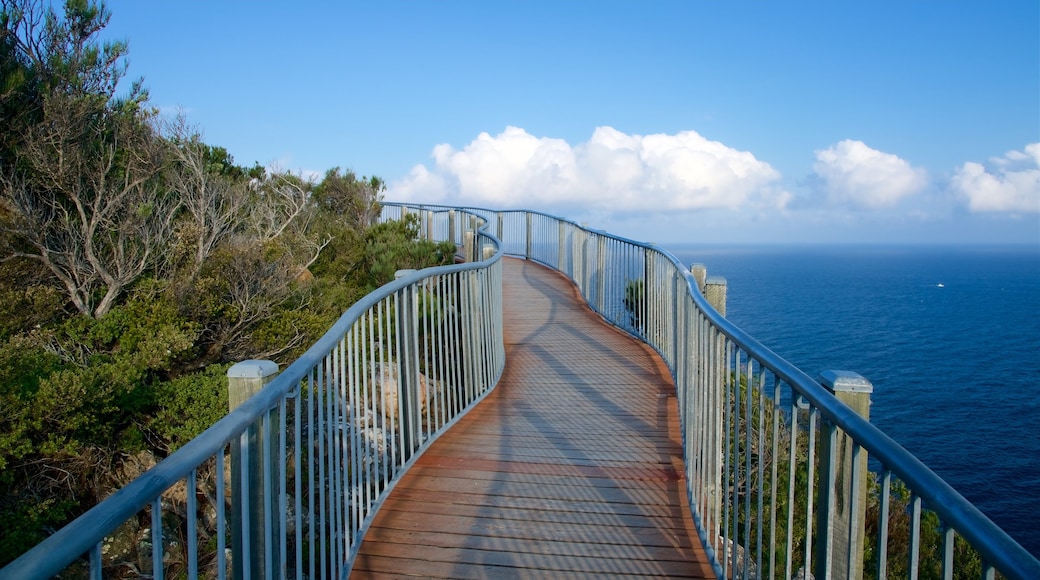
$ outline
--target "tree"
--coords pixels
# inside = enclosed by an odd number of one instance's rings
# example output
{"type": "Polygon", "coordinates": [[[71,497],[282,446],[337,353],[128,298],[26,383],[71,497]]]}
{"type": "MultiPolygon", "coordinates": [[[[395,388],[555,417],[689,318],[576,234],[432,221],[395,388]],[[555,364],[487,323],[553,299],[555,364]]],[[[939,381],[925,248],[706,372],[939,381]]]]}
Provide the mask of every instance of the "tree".
{"type": "Polygon", "coordinates": [[[155,113],[142,107],[147,96],[136,83],[126,99],[113,97],[124,68],[120,63],[126,49],[124,43],[97,44],[95,37],[110,17],[104,7],[82,0],[68,0],[63,20],[50,9],[41,16],[38,2],[5,0],[1,22],[4,26],[5,69],[23,71],[22,100],[30,104],[34,117],[7,135],[6,144],[14,144],[0,170],[0,230],[3,234],[3,259],[22,258],[37,261],[58,281],[77,311],[97,318],[109,311],[126,288],[157,263],[172,238],[172,221],[180,201],[168,192],[162,180],[166,146],[153,127],[155,113]]]}
{"type": "Polygon", "coordinates": [[[380,202],[386,186],[381,179],[374,176],[370,178],[363,176],[359,179],[353,171],[341,172],[340,168],[336,167],[327,171],[323,179],[314,190],[315,202],[321,210],[344,221],[346,226],[356,231],[363,231],[374,223],[381,209],[380,202]]]}
{"type": "Polygon", "coordinates": [[[191,275],[197,276],[204,263],[216,247],[234,234],[249,202],[250,190],[248,176],[242,168],[235,166],[233,160],[224,148],[206,145],[199,134],[188,127],[183,117],[179,117],[166,128],[173,164],[169,172],[169,181],[173,194],[180,198],[185,217],[178,225],[178,236],[190,247],[191,275]]]}

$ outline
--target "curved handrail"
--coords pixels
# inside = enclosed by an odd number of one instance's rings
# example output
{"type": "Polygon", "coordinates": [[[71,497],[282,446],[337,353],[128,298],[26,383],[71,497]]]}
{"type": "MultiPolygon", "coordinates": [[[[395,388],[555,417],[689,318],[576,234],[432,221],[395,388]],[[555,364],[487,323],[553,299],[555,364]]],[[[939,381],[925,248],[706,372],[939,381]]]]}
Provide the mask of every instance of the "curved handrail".
{"type": "MultiPolygon", "coordinates": [[[[151,504],[153,515],[153,546],[157,546],[153,561],[163,561],[162,515],[155,519],[163,494],[182,481],[194,487],[197,469],[210,461],[223,466],[227,448],[260,423],[267,427],[269,415],[281,414],[280,442],[296,449],[280,466],[266,456],[262,462],[268,473],[281,469],[281,504],[284,508],[290,480],[297,485],[296,506],[302,506],[300,480],[307,479],[305,494],[329,500],[329,509],[342,511],[331,523],[351,530],[326,529],[330,524],[323,513],[295,514],[297,530],[312,520],[322,522],[319,533],[333,558],[312,554],[306,559],[297,545],[297,571],[307,559],[313,575],[315,560],[332,561],[338,576],[348,569],[364,532],[388,492],[421,452],[496,385],[504,367],[504,345],[501,333],[501,243],[480,224],[476,232],[482,244],[495,249],[483,260],[414,271],[376,290],[349,307],[333,326],[307,351],[248,400],[164,460],[0,570],[0,578],[48,578],[60,572],[84,554],[89,554],[92,577],[101,577],[101,541],[151,504]],[[418,307],[408,311],[408,304],[436,307],[447,325],[466,325],[475,336],[463,337],[459,328],[433,328],[438,322],[422,322],[418,307]],[[365,429],[381,421],[382,443],[390,448],[394,457],[380,457],[364,447],[365,429]],[[415,370],[425,364],[427,372],[411,371],[426,401],[407,408],[405,358],[415,370]],[[298,465],[312,459],[323,462],[312,469],[337,468],[341,473],[323,472],[334,488],[318,488],[325,483],[298,465]],[[447,345],[443,354],[429,352],[442,346],[428,344],[421,354],[417,348],[422,333],[436,334],[447,345]],[[405,449],[404,421],[410,414],[413,422],[424,423],[410,448],[405,449]],[[396,403],[389,403],[386,382],[391,374],[397,377],[396,403]],[[402,339],[405,312],[415,324],[409,337],[402,339]],[[318,434],[309,423],[327,418],[328,432],[318,434]],[[287,409],[295,411],[294,433],[287,433],[287,409]],[[285,472],[284,463],[297,463],[295,477],[285,472]],[[315,446],[332,459],[313,458],[315,446]],[[353,451],[336,449],[336,445],[353,446],[353,451]],[[304,416],[303,399],[310,407],[304,416]],[[377,340],[387,344],[373,349],[377,340]],[[454,363],[468,368],[447,368],[454,363]],[[425,418],[418,407],[426,405],[425,418]]],[[[285,574],[285,546],[278,566],[271,565],[279,556],[269,542],[263,555],[271,572],[279,566],[285,574]]],[[[274,522],[266,522],[268,529],[280,528],[281,540],[292,541],[286,534],[286,509],[274,522]]],[[[231,480],[225,487],[223,469],[216,468],[218,497],[239,483],[231,480]]],[[[221,520],[216,533],[221,538],[235,527],[221,520]]],[[[216,569],[222,578],[227,565],[220,550],[216,569]]],[[[188,495],[189,513],[197,513],[193,495],[188,495]]],[[[188,567],[197,575],[197,552],[188,567]]]]}
{"type": "MultiPolygon", "coordinates": [[[[690,396],[696,380],[698,354],[690,340],[680,345],[679,335],[689,336],[691,323],[705,326],[725,345],[728,373],[718,372],[711,378],[720,384],[713,388],[725,388],[728,375],[731,389],[739,390],[739,382],[732,377],[752,373],[772,375],[772,383],[789,387],[789,400],[799,399],[824,422],[836,426],[888,472],[898,477],[915,496],[980,553],[986,566],[992,566],[1009,578],[1029,579],[1040,578],[1040,562],[935,473],[894,440],[848,407],[817,381],[781,357],[720,314],[705,298],[698,283],[673,254],[660,247],[584,227],[574,222],[540,212],[521,210],[496,211],[482,208],[454,208],[483,216],[490,224],[499,223],[498,237],[510,252],[566,273],[577,285],[589,305],[611,323],[645,341],[662,355],[672,372],[681,398],[690,396]],[[657,307],[647,307],[639,326],[621,319],[605,303],[608,283],[601,278],[611,276],[609,264],[604,265],[604,254],[610,254],[609,243],[627,249],[615,251],[630,256],[642,254],[643,268],[651,255],[655,264],[661,260],[668,266],[643,281],[648,287],[652,277],[661,287],[657,307]],[[520,215],[525,227],[514,227],[518,240],[502,231],[505,216],[520,215]],[[574,255],[577,245],[596,257],[579,258],[574,255]],[[547,248],[532,251],[532,238],[538,239],[547,248]],[[532,226],[532,219],[545,220],[540,229],[532,226]],[[588,269],[595,269],[600,279],[588,276],[588,269]],[[575,262],[583,260],[582,268],[573,267],[575,262]]],[[[726,542],[741,543],[738,538],[730,538],[717,522],[727,514],[699,514],[695,507],[709,504],[709,499],[693,497],[698,491],[690,489],[692,510],[708,554],[726,553],[726,542]],[[710,533],[701,523],[706,518],[715,523],[710,533]]],[[[684,445],[697,417],[682,410],[684,445]]],[[[731,572],[725,559],[715,562],[717,573],[724,576],[731,572]]],[[[686,450],[688,460],[711,449],[686,450]]],[[[613,281],[614,302],[623,284],[613,281]]],[[[739,399],[740,393],[729,392],[730,399],[739,399]]],[[[781,401],[779,397],[771,403],[779,408],[781,401]]],[[[736,556],[732,556],[733,567],[739,567],[736,556]]],[[[422,208],[446,208],[423,204],[422,208]]],[[[631,272],[630,265],[619,268],[631,272]]],[[[728,453],[716,448],[715,453],[728,453]]]]}
{"type": "MultiPolygon", "coordinates": [[[[91,551],[94,576],[100,577],[100,539],[152,502],[153,519],[164,492],[180,481],[191,481],[197,468],[207,461],[224,462],[225,448],[258,423],[284,425],[279,444],[296,445],[294,459],[315,453],[311,446],[330,457],[327,468],[353,472],[327,490],[309,487],[310,517],[321,518],[319,539],[321,556],[302,557],[297,520],[296,563],[310,562],[335,560],[340,574],[349,569],[361,536],[384,497],[422,449],[492,388],[502,371],[500,261],[504,254],[521,256],[558,270],[575,282],[586,302],[607,320],[655,348],[668,365],[676,385],[682,423],[688,500],[703,544],[719,576],[746,578],[767,566],[771,574],[792,577],[793,559],[809,569],[813,554],[803,547],[814,544],[812,504],[829,489],[815,489],[814,470],[828,460],[815,449],[816,437],[833,439],[838,429],[853,440],[853,456],[863,451],[883,467],[882,498],[890,492],[889,473],[899,478],[912,493],[911,526],[920,527],[920,501],[978,550],[985,561],[984,576],[995,568],[1009,578],[1040,578],[1040,563],[920,461],[812,379],[719,314],[703,294],[699,283],[672,254],[658,247],[595,230],[540,212],[386,203],[383,216],[417,210],[429,236],[458,241],[472,231],[474,247],[493,246],[485,261],[414,272],[378,290],[350,308],[322,339],[255,396],[180,450],[3,570],[0,577],[54,574],[85,551],[91,551]],[[386,399],[375,399],[377,368],[395,365],[400,377],[417,372],[399,359],[419,368],[419,335],[439,333],[432,325],[405,333],[414,338],[403,342],[394,320],[422,321],[415,304],[436,312],[441,298],[474,307],[469,319],[458,318],[438,340],[467,347],[453,353],[467,368],[452,375],[463,387],[443,413],[406,451],[402,442],[392,461],[364,449],[362,429],[386,414],[386,399]],[[804,498],[805,538],[791,537],[798,495],[804,498]],[[301,424],[321,420],[327,414],[328,433],[301,437],[301,424]],[[790,447],[786,459],[790,480],[782,491],[777,467],[783,455],[780,442],[790,447]],[[747,451],[757,445],[773,445],[769,462],[747,451]],[[739,480],[758,469],[759,487],[744,489],[739,480]],[[786,539],[778,530],[778,505],[787,511],[786,539]],[[321,396],[329,401],[329,408],[303,415],[300,407],[322,404],[321,396]],[[455,213],[481,217],[480,227],[454,219],[455,213]],[[376,340],[395,352],[383,359],[373,351],[376,340]],[[324,513],[326,496],[332,520],[312,506],[317,493],[324,513]],[[809,472],[802,488],[794,484],[797,469],[809,472]],[[287,434],[288,409],[294,411],[294,434],[287,434]],[[350,396],[350,402],[338,400],[332,384],[350,396]],[[343,467],[360,456],[371,464],[343,467]],[[767,415],[772,423],[772,435],[763,432],[767,415]],[[763,509],[763,497],[771,493],[769,513],[763,509]],[[281,423],[265,418],[278,410],[281,423]],[[447,217],[447,224],[434,225],[435,218],[447,217]],[[374,476],[360,481],[358,472],[374,476]],[[492,340],[478,344],[478,335],[492,340]]],[[[404,440],[405,398],[400,398],[400,425],[382,426],[385,445],[404,440]]],[[[312,476],[298,467],[294,478],[281,471],[281,485],[296,484],[297,518],[300,511],[299,481],[312,476]]],[[[953,565],[953,534],[943,535],[944,569],[953,565]]],[[[279,523],[283,572],[286,556],[284,492],[279,523]]],[[[425,366],[448,383],[444,358],[425,366]]],[[[814,564],[825,571],[835,557],[824,551],[814,564]]],[[[438,381],[417,373],[414,380],[425,389],[438,381]]],[[[911,568],[916,566],[917,535],[911,536],[911,568]]],[[[265,543],[265,563],[272,571],[273,549],[265,543]]],[[[403,377],[397,389],[399,396],[411,391],[403,377]]],[[[884,571],[887,551],[881,551],[878,567],[884,571]]],[[[857,564],[850,549],[848,569],[857,564]]],[[[227,567],[220,552],[218,570],[227,567]]],[[[189,495],[189,514],[197,511],[189,495]]],[[[890,521],[879,515],[885,531],[890,521]]]]}

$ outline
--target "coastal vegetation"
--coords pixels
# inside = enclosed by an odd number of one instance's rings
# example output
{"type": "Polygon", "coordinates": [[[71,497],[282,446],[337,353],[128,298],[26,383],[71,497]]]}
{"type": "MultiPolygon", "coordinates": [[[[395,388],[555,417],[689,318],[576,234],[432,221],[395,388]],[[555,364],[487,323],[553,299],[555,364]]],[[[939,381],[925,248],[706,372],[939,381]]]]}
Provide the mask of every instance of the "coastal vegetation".
{"type": "MultiPolygon", "coordinates": [[[[781,391],[767,386],[765,378],[758,373],[750,378],[742,374],[731,381],[733,387],[727,398],[725,414],[736,419],[728,421],[724,438],[724,466],[723,484],[727,497],[735,498],[724,512],[724,523],[751,560],[748,565],[759,570],[758,577],[779,577],[802,570],[810,546],[806,541],[810,533],[815,538],[820,532],[817,522],[810,520],[820,510],[822,461],[823,419],[807,410],[781,404],[781,391]],[[810,444],[810,430],[815,431],[814,443],[810,444]],[[761,562],[755,557],[761,549],[761,562]]],[[[896,478],[889,476],[888,491],[884,492],[884,474],[867,472],[862,554],[863,578],[910,578],[912,521],[913,505],[917,500],[906,486],[896,478]],[[883,570],[878,566],[881,553],[885,558],[883,570]]],[[[943,577],[943,537],[947,530],[936,514],[923,506],[918,527],[916,577],[937,580],[943,577]]],[[[953,543],[953,578],[969,580],[981,577],[982,563],[980,555],[958,534],[953,543]]],[[[737,567],[743,566],[739,549],[737,567]]]]}
{"type": "Polygon", "coordinates": [[[453,259],[454,247],[421,240],[416,219],[377,224],[384,182],[333,167],[318,181],[293,172],[239,165],[225,148],[210,144],[183,117],[166,118],[150,105],[143,83],[125,79],[127,43],[99,40],[110,16],[102,4],[89,0],[67,0],[59,13],[40,0],[0,0],[0,441],[0,565],[7,562],[201,432],[227,412],[226,369],[235,361],[255,357],[288,363],[309,346],[358,298],[393,278],[394,270],[443,264],[453,259]]]}

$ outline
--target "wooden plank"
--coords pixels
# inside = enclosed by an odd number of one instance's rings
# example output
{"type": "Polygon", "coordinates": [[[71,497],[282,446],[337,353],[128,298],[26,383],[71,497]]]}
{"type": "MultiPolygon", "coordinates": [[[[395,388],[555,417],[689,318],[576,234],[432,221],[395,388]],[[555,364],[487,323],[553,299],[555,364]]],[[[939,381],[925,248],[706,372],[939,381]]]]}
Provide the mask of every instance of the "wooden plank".
{"type": "MultiPolygon", "coordinates": [[[[535,554],[497,550],[471,550],[458,548],[420,545],[412,547],[408,554],[410,559],[419,561],[426,565],[441,563],[453,566],[453,572],[461,567],[499,568],[503,575],[511,569],[523,568],[544,573],[572,572],[603,576],[621,573],[632,573],[660,577],[692,577],[688,563],[669,560],[655,560],[650,557],[621,559],[605,557],[610,552],[609,548],[588,554],[575,554],[563,556],[540,553],[535,554]]],[[[380,566],[378,558],[382,556],[399,557],[393,545],[383,544],[379,550],[365,555],[366,562],[359,561],[359,565],[380,566]]],[[[404,568],[403,563],[391,560],[382,564],[393,568],[404,568]]]]}
{"type": "Polygon", "coordinates": [[[651,349],[607,325],[576,298],[574,287],[555,273],[526,262],[507,259],[505,282],[506,369],[496,390],[430,447],[398,484],[370,526],[353,567],[352,577],[395,577],[494,578],[523,576],[568,577],[713,577],[687,510],[674,387],[663,363],[651,349]]]}
{"type": "MultiPolygon", "coordinates": [[[[682,518],[670,512],[621,514],[614,512],[608,513],[557,509],[533,508],[512,508],[440,501],[421,501],[395,498],[387,503],[380,509],[401,511],[406,513],[444,515],[471,518],[479,517],[490,514],[502,521],[515,520],[530,522],[580,524],[585,525],[640,527],[656,527],[664,525],[669,529],[681,529],[684,525],[682,518]]],[[[574,504],[565,504],[569,507],[574,504]]]]}
{"type": "MultiPolygon", "coordinates": [[[[637,515],[644,514],[665,518],[682,517],[676,515],[674,507],[669,505],[658,505],[614,504],[586,502],[580,505],[568,500],[545,498],[536,498],[498,495],[481,498],[479,504],[474,504],[474,499],[472,495],[459,492],[446,492],[437,496],[439,501],[450,504],[463,505],[478,505],[489,509],[500,508],[507,510],[514,508],[521,509],[565,512],[579,510],[584,513],[595,514],[600,513],[624,515],[637,515]]],[[[423,502],[431,501],[428,493],[400,487],[393,494],[394,499],[423,502]]]]}

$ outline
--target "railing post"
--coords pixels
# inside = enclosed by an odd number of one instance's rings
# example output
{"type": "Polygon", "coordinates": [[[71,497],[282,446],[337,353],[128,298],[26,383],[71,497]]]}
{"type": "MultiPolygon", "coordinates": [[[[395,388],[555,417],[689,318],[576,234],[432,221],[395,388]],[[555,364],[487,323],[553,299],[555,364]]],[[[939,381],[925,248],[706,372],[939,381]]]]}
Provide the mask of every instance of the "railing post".
{"type": "Polygon", "coordinates": [[[725,278],[720,276],[711,276],[706,278],[704,286],[704,295],[710,305],[724,317],[726,316],[727,286],[727,282],[725,278]]]}
{"type": "Polygon", "coordinates": [[[474,254],[475,236],[473,231],[466,231],[464,239],[463,250],[464,262],[474,262],[474,254]]]}
{"type": "Polygon", "coordinates": [[[530,260],[532,256],[532,244],[533,222],[533,214],[529,212],[526,212],[526,237],[525,235],[526,243],[526,248],[525,255],[526,259],[530,260]]]}
{"type": "Polygon", "coordinates": [[[497,238],[501,241],[503,240],[504,230],[504,216],[502,212],[497,212],[497,225],[496,234],[497,238]]]}
{"type": "Polygon", "coordinates": [[[455,210],[448,210],[448,224],[447,241],[451,242],[452,244],[456,244],[457,239],[455,233],[455,210]]]}
{"type": "Polygon", "coordinates": [[[566,237],[565,222],[562,220],[558,220],[558,258],[557,269],[561,272],[571,275],[570,269],[565,269],[566,253],[565,245],[566,237]]]}
{"type": "MultiPolygon", "coordinates": [[[[834,437],[822,437],[820,453],[820,497],[816,528],[817,533],[815,577],[839,580],[858,580],[862,578],[867,482],[867,451],[859,449],[857,468],[853,467],[853,440],[837,428],[834,437]],[[854,474],[859,481],[853,481],[854,474]],[[826,482],[834,482],[832,487],[826,482]]],[[[828,370],[819,374],[818,381],[842,402],[865,419],[869,419],[872,385],[868,380],[855,372],[828,370]]]]}
{"type": "Polygon", "coordinates": [[[587,300],[589,296],[588,251],[588,232],[586,228],[587,224],[582,224],[581,235],[581,276],[578,285],[582,296],[587,300]]]}
{"type": "Polygon", "coordinates": [[[690,265],[690,271],[697,283],[697,288],[703,295],[705,291],[706,273],[706,268],[704,264],[699,263],[695,263],[690,265]]]}
{"type": "Polygon", "coordinates": [[[606,260],[605,256],[606,248],[606,237],[600,233],[597,237],[597,286],[596,290],[597,294],[597,305],[599,313],[604,314],[606,305],[605,297],[606,287],[606,260]]]}
{"type": "MultiPolygon", "coordinates": [[[[230,525],[232,532],[232,567],[234,578],[273,578],[278,576],[280,551],[275,543],[280,534],[277,509],[279,490],[274,467],[280,465],[283,452],[274,445],[274,434],[279,428],[277,410],[272,410],[266,420],[260,419],[246,430],[241,436],[231,441],[231,468],[232,512],[230,525]],[[265,477],[264,462],[265,439],[269,453],[267,473],[265,477]],[[270,493],[265,498],[265,490],[270,493]]],[[[227,371],[229,411],[233,410],[258,392],[276,376],[279,366],[270,360],[247,360],[234,365],[227,371]]]]}

